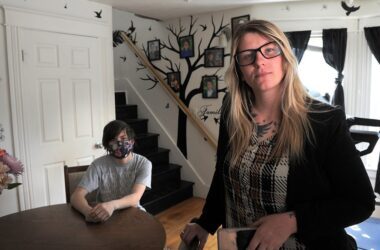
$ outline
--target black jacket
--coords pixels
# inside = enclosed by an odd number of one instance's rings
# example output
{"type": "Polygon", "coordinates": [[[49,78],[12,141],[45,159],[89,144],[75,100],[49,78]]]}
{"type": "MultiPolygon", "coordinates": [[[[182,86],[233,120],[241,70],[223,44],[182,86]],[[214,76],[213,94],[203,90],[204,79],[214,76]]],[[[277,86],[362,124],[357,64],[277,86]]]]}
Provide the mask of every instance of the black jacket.
{"type": "MultiPolygon", "coordinates": [[[[309,249],[349,249],[349,237],[345,232],[344,228],[361,222],[371,215],[375,206],[375,197],[369,179],[358,152],[353,143],[346,125],[345,116],[343,111],[321,103],[313,102],[308,116],[316,139],[313,144],[306,142],[304,146],[305,158],[300,162],[290,162],[286,203],[288,211],[295,211],[298,229],[297,236],[309,249]]],[[[226,124],[226,118],[229,108],[228,101],[223,103],[218,143],[216,168],[203,211],[197,223],[210,233],[214,233],[220,225],[225,226],[225,194],[223,176],[223,171],[226,167],[225,158],[228,148],[229,139],[226,124]]]]}

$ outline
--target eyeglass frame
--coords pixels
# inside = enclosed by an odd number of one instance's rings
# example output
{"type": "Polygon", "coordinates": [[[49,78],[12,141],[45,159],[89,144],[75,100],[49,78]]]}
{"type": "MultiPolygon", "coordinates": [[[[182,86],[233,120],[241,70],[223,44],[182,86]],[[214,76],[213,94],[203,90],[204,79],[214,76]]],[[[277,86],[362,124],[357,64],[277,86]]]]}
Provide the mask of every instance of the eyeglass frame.
{"type": "Polygon", "coordinates": [[[264,44],[256,49],[249,49],[237,52],[234,56],[235,61],[237,65],[244,67],[245,66],[251,65],[255,63],[257,59],[257,52],[261,52],[260,53],[263,57],[267,59],[271,59],[276,57],[282,54],[282,51],[279,45],[274,41],[271,41],[264,44]],[[254,51],[255,53],[254,59],[250,63],[242,65],[239,62],[237,58],[239,54],[240,54],[247,51],[254,51]],[[264,47],[272,43],[275,44],[279,51],[276,55],[272,57],[268,57],[264,55],[264,53],[260,50],[264,47]]]}

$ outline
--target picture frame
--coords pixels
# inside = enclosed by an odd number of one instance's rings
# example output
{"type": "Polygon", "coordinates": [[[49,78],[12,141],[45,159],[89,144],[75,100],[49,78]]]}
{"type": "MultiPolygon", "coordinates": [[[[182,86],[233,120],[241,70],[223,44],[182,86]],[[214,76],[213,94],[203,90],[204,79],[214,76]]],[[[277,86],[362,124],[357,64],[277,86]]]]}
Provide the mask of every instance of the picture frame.
{"type": "Polygon", "coordinates": [[[186,58],[193,57],[194,55],[194,40],[193,35],[189,35],[187,36],[179,37],[180,59],[181,58],[186,58]]]}
{"type": "Polygon", "coordinates": [[[206,99],[214,98],[218,98],[218,80],[217,76],[213,75],[214,76],[205,75],[203,76],[202,77],[202,97],[206,99]]]}
{"type": "Polygon", "coordinates": [[[151,61],[159,60],[161,59],[160,46],[160,40],[158,39],[154,40],[152,40],[147,42],[148,54],[148,59],[151,61]]]}
{"type": "Polygon", "coordinates": [[[233,36],[234,34],[234,33],[237,29],[239,26],[240,25],[249,21],[250,19],[250,15],[244,15],[240,16],[231,18],[231,31],[233,36]]]}
{"type": "Polygon", "coordinates": [[[204,67],[223,67],[224,65],[224,48],[212,48],[210,49],[205,49],[204,54],[204,67]]]}
{"type": "Polygon", "coordinates": [[[180,71],[176,71],[178,72],[171,72],[167,73],[167,84],[171,87],[174,92],[178,93],[180,89],[181,83],[181,75],[180,71]]]}

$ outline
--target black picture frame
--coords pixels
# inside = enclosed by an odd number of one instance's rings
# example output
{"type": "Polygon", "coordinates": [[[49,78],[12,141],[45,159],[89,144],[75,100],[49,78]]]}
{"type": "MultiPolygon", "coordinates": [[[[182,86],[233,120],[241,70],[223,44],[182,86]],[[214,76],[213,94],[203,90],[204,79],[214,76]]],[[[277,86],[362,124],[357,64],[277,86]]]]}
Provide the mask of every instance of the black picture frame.
{"type": "Polygon", "coordinates": [[[152,40],[147,42],[148,54],[148,59],[151,61],[159,60],[161,59],[160,46],[160,40],[158,39],[154,40],[152,40]]]}
{"type": "Polygon", "coordinates": [[[249,21],[250,19],[250,15],[248,14],[249,15],[244,15],[236,17],[231,18],[231,28],[232,36],[236,30],[237,30],[238,26],[249,21]]]}
{"type": "Polygon", "coordinates": [[[181,75],[180,71],[176,71],[178,72],[171,72],[167,73],[167,84],[171,87],[174,92],[179,92],[181,84],[181,75]]]}
{"type": "Polygon", "coordinates": [[[223,67],[224,65],[224,48],[212,48],[210,49],[205,49],[204,54],[204,67],[223,67]]]}
{"type": "Polygon", "coordinates": [[[179,37],[180,59],[181,58],[189,58],[194,56],[194,40],[193,35],[187,35],[189,36],[185,36],[179,37]]]}
{"type": "Polygon", "coordinates": [[[205,76],[202,76],[202,97],[206,99],[213,99],[218,98],[218,80],[217,76],[213,75],[211,76],[207,75],[203,75],[205,76]]]}

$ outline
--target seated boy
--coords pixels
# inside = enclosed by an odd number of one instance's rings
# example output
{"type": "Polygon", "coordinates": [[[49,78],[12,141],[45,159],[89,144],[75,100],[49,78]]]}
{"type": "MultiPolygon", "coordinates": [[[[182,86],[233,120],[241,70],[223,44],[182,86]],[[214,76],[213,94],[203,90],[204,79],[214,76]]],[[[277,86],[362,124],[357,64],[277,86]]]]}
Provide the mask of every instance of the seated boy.
{"type": "Polygon", "coordinates": [[[112,215],[115,210],[121,209],[133,206],[144,209],[139,203],[146,187],[150,187],[151,183],[151,175],[152,165],[150,161],[143,156],[132,152],[135,134],[128,124],[122,121],[114,120],[109,123],[104,127],[102,143],[108,154],[98,158],[93,161],[70,198],[72,206],[82,213],[85,217],[86,221],[95,222],[105,221],[112,215]],[[96,205],[91,206],[86,199],[86,195],[97,189],[96,205]]]}

